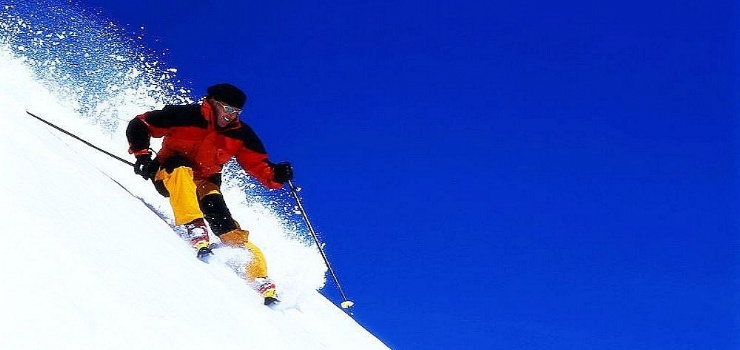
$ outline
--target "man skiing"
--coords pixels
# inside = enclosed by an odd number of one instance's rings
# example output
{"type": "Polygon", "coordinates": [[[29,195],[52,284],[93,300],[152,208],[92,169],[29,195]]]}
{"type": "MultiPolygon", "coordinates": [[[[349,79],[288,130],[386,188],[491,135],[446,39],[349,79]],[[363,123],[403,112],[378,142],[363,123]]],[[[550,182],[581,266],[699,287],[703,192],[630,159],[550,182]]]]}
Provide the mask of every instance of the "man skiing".
{"type": "Polygon", "coordinates": [[[205,98],[200,104],[186,105],[167,105],[163,109],[147,112],[134,118],[129,122],[126,134],[129,144],[129,152],[136,157],[134,172],[147,180],[151,179],[159,193],[169,198],[174,214],[176,225],[184,225],[189,239],[199,258],[204,258],[211,254],[208,232],[204,219],[208,222],[211,230],[226,245],[246,248],[254,257],[246,267],[245,276],[263,297],[266,305],[276,301],[276,287],[268,277],[266,261],[260,249],[248,240],[249,231],[245,230],[233,219],[220,190],[222,166],[234,157],[239,165],[249,174],[271,189],[279,188],[293,177],[293,169],[289,162],[273,163],[268,159],[264,146],[251,127],[240,121],[239,116],[247,100],[245,93],[231,84],[223,83],[209,87],[205,98]],[[162,147],[153,160],[151,156],[150,137],[163,138],[162,147]]]}

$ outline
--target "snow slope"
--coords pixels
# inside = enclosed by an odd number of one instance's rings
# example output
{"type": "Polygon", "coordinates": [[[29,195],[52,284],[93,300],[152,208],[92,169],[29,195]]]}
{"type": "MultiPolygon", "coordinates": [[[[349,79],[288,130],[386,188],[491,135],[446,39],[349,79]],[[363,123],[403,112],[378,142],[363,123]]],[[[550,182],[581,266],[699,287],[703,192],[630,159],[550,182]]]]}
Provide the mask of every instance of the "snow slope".
{"type": "Polygon", "coordinates": [[[4,216],[0,234],[5,245],[0,257],[0,349],[204,349],[386,349],[385,345],[315,290],[324,286],[326,269],[316,249],[291,233],[289,226],[267,206],[259,202],[246,202],[236,187],[225,193],[234,214],[253,234],[249,237],[263,248],[285,302],[278,311],[262,306],[260,298],[229,267],[228,263],[239,263],[246,259],[240,252],[224,252],[212,265],[198,261],[191,250],[154,211],[142,203],[148,201],[154,210],[169,215],[169,208],[148,183],[134,175],[130,167],[96,151],[28,116],[24,111],[29,110],[128,160],[120,127],[111,134],[102,132],[99,125],[90,125],[72,110],[62,96],[39,82],[23,60],[0,46],[0,159],[3,168],[0,195],[4,216]]]}

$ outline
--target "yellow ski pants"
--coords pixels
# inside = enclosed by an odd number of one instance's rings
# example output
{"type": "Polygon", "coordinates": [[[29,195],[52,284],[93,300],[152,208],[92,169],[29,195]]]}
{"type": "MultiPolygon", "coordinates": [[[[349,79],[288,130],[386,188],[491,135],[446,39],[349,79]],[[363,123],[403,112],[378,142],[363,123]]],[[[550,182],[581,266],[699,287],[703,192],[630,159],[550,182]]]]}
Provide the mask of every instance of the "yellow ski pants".
{"type": "MultiPolygon", "coordinates": [[[[162,181],[169,194],[169,200],[174,214],[176,226],[189,223],[194,220],[204,218],[204,215],[200,208],[199,199],[209,194],[220,193],[218,186],[207,180],[195,180],[192,168],[181,166],[168,173],[163,167],[155,174],[155,181],[162,181]]],[[[222,242],[230,246],[243,247],[254,256],[245,269],[245,275],[250,280],[259,277],[267,277],[267,266],[265,257],[259,248],[248,240],[249,231],[241,229],[235,229],[219,236],[222,242]]]]}

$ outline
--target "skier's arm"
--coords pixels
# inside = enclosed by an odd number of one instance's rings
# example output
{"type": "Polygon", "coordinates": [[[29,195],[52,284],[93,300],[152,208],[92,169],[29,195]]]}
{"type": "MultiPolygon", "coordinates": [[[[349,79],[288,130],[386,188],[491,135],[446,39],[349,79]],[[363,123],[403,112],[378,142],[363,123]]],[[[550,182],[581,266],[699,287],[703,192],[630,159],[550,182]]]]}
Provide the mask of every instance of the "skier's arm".
{"type": "Polygon", "coordinates": [[[273,168],[274,164],[269,161],[267,154],[254,151],[244,147],[236,156],[237,161],[242,168],[250,175],[254,177],[266,187],[273,189],[281,188],[282,183],[276,182],[274,178],[274,172],[273,168]]]}
{"type": "Polygon", "coordinates": [[[146,123],[143,120],[145,113],[136,117],[130,121],[126,130],[126,136],[129,143],[129,153],[136,155],[141,155],[149,152],[150,140],[151,134],[146,123]]]}
{"type": "Polygon", "coordinates": [[[269,161],[267,153],[263,144],[254,131],[248,125],[243,124],[239,131],[239,137],[243,143],[242,147],[236,155],[236,159],[240,166],[250,175],[254,177],[265,186],[271,189],[276,189],[281,187],[282,183],[276,181],[274,177],[274,164],[269,161]]]}
{"type": "Polygon", "coordinates": [[[175,115],[172,110],[171,106],[167,106],[162,110],[157,110],[144,113],[132,119],[129,123],[126,132],[126,134],[130,147],[128,152],[136,155],[147,153],[150,145],[150,137],[160,138],[164,136],[169,126],[176,120],[175,115]]]}

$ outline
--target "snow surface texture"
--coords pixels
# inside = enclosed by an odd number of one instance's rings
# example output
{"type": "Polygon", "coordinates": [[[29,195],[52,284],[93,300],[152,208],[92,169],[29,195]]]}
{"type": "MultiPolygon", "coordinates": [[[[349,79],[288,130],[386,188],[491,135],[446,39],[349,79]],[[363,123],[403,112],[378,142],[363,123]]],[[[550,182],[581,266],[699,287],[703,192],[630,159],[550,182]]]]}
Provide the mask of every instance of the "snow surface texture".
{"type": "MultiPolygon", "coordinates": [[[[125,151],[124,120],[165,103],[165,93],[143,83],[129,84],[128,89],[105,92],[98,104],[83,105],[69,94],[73,87],[62,80],[51,81],[39,71],[49,72],[49,62],[31,59],[23,53],[28,49],[3,36],[0,44],[0,159],[4,169],[0,189],[0,200],[5,213],[2,234],[6,245],[0,257],[0,349],[39,349],[58,348],[91,349],[387,349],[385,345],[316,291],[325,285],[326,268],[314,244],[297,232],[297,225],[279,212],[269,194],[246,196],[244,192],[259,191],[243,174],[226,178],[224,193],[234,215],[251,233],[250,239],[262,248],[283,301],[276,310],[263,306],[261,299],[234,270],[250,258],[242,251],[220,249],[209,265],[196,259],[191,248],[168,226],[172,214],[167,201],[156,193],[149,183],[134,175],[130,167],[47,126],[26,114],[26,109],[123,158],[132,158],[125,151]],[[105,111],[108,103],[123,117],[109,114],[91,119],[96,110],[105,111]]],[[[58,62],[51,64],[57,69],[65,64],[58,62]]],[[[123,76],[123,82],[130,83],[131,77],[123,76]]]]}

